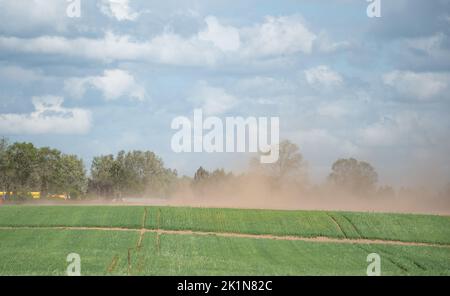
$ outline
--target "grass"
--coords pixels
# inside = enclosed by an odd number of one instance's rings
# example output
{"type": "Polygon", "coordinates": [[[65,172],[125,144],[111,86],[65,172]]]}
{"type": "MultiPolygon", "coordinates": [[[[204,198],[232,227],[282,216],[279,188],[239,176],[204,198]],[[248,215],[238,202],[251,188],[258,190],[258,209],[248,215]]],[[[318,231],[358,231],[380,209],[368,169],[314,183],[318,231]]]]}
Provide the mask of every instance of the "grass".
{"type": "Polygon", "coordinates": [[[1,206],[0,212],[0,244],[0,275],[64,275],[67,267],[66,256],[72,252],[80,254],[82,262],[82,274],[87,275],[316,275],[366,275],[367,255],[374,252],[380,254],[382,259],[382,275],[450,275],[450,217],[423,215],[332,212],[181,208],[159,207],[87,206],[1,206]],[[283,236],[350,238],[360,238],[443,244],[448,246],[407,246],[380,244],[352,244],[263,239],[209,235],[146,233],[139,248],[139,231],[142,227],[165,230],[188,230],[219,233],[269,234],[283,236]],[[84,227],[129,228],[135,231],[107,230],[79,230],[45,229],[45,227],[84,227]]]}
{"type": "Polygon", "coordinates": [[[144,207],[114,206],[17,206],[0,206],[0,226],[7,227],[18,227],[22,226],[33,227],[56,227],[60,226],[83,227],[113,227],[136,228],[140,228],[142,224],[142,219],[144,212],[144,207]]]}
{"type": "Polygon", "coordinates": [[[326,212],[293,211],[251,210],[227,209],[191,208],[153,207],[148,210],[146,227],[153,229],[184,230],[190,230],[212,232],[224,232],[237,233],[287,235],[296,235],[308,237],[318,236],[343,237],[339,229],[328,216],[326,212]]]}
{"type": "Polygon", "coordinates": [[[360,238],[394,240],[412,242],[422,242],[446,244],[450,244],[450,216],[440,216],[405,214],[365,213],[329,213],[334,217],[348,237],[355,238],[360,238]]]}
{"type": "Polygon", "coordinates": [[[81,255],[81,274],[86,275],[264,275],[365,275],[367,266],[366,258],[369,253],[375,252],[381,255],[381,267],[383,275],[450,275],[450,248],[380,245],[354,245],[348,244],[307,242],[225,237],[210,235],[206,236],[146,233],[140,249],[136,248],[139,232],[110,231],[48,230],[0,230],[0,239],[2,245],[0,252],[0,275],[64,275],[67,267],[66,256],[73,252],[81,255]],[[127,261],[129,250],[131,260],[127,261]]]}
{"type": "Polygon", "coordinates": [[[146,227],[153,229],[186,230],[258,234],[289,235],[295,236],[310,237],[324,236],[338,238],[359,238],[393,240],[409,242],[422,242],[442,244],[450,244],[450,216],[441,216],[406,214],[356,213],[342,212],[304,211],[245,210],[237,209],[180,208],[163,207],[151,207],[148,212],[146,227]]]}
{"type": "Polygon", "coordinates": [[[133,247],[138,238],[138,232],[108,231],[80,231],[72,230],[68,231],[56,230],[33,230],[20,229],[16,230],[0,230],[0,275],[65,275],[68,264],[66,261],[67,255],[74,252],[79,254],[81,258],[82,275],[126,275],[128,266],[127,249],[133,247]],[[114,270],[108,270],[114,260],[114,270]]]}
{"type": "Polygon", "coordinates": [[[209,236],[181,235],[160,235],[158,248],[156,244],[156,234],[146,235],[144,243],[140,265],[145,267],[137,273],[149,275],[362,275],[366,275],[367,263],[367,255],[373,252],[378,252],[381,256],[381,269],[383,275],[450,275],[450,248],[380,245],[356,245],[332,243],[321,243],[297,241],[287,241],[209,236]]]}
{"type": "MultiPolygon", "coordinates": [[[[147,217],[144,226],[149,229],[184,230],[257,234],[268,234],[284,236],[293,236],[312,237],[323,236],[337,238],[358,238],[392,240],[411,242],[422,242],[442,244],[450,244],[450,217],[426,215],[339,212],[307,211],[244,210],[238,209],[183,208],[166,207],[147,207],[147,217]]],[[[21,226],[38,227],[70,226],[75,227],[119,227],[136,229],[142,227],[145,208],[137,206],[41,206],[37,207],[27,206],[1,206],[0,211],[0,227],[17,227],[21,226]]]]}

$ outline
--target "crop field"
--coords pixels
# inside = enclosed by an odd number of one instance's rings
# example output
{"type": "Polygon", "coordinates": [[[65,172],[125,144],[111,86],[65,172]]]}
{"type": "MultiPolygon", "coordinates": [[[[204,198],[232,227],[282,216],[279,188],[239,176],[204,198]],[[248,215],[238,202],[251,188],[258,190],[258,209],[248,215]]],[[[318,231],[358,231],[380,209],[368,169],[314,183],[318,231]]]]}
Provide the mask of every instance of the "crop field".
{"type": "Polygon", "coordinates": [[[81,257],[81,275],[366,275],[368,254],[375,253],[380,254],[382,275],[450,275],[450,216],[312,211],[285,211],[128,206],[1,206],[0,211],[0,275],[65,275],[68,264],[66,260],[68,254],[77,253],[81,257]]]}

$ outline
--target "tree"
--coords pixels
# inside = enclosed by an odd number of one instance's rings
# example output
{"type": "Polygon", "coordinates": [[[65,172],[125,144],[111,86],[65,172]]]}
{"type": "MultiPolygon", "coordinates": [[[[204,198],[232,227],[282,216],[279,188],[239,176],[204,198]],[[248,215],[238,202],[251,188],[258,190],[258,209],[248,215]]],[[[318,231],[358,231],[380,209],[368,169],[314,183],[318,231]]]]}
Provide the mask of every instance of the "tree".
{"type": "Polygon", "coordinates": [[[231,188],[233,188],[233,183],[232,183],[235,179],[234,173],[226,173],[224,169],[217,169],[212,172],[209,172],[202,167],[200,167],[196,172],[192,181],[191,180],[191,185],[195,192],[199,195],[203,195],[208,194],[215,195],[219,192],[220,193],[227,191],[231,188]]]}
{"type": "Polygon", "coordinates": [[[43,147],[37,151],[37,164],[35,173],[37,174],[37,178],[39,179],[41,196],[46,197],[50,193],[58,193],[61,188],[61,180],[63,172],[61,166],[61,152],[55,149],[51,149],[47,147],[43,147]]]}
{"type": "Polygon", "coordinates": [[[59,185],[59,192],[63,192],[68,193],[71,198],[77,198],[86,193],[87,187],[87,181],[86,172],[83,161],[74,155],[62,155],[60,159],[61,166],[60,170],[59,185]]]}
{"type": "Polygon", "coordinates": [[[210,173],[201,166],[196,172],[194,176],[194,182],[197,183],[201,182],[209,177],[210,173]]]}
{"type": "Polygon", "coordinates": [[[116,196],[121,197],[125,192],[132,195],[155,194],[167,194],[171,184],[175,182],[177,173],[169,169],[165,168],[162,159],[152,152],[148,151],[134,151],[126,153],[120,150],[116,157],[112,155],[96,157],[93,161],[91,169],[90,191],[94,191],[98,194],[111,197],[116,196]]]}
{"type": "Polygon", "coordinates": [[[95,192],[97,194],[104,196],[113,194],[113,180],[111,176],[111,172],[114,164],[114,155],[108,155],[106,156],[102,156],[94,157],[91,166],[91,178],[89,186],[90,190],[95,192]]]}
{"type": "Polygon", "coordinates": [[[138,195],[147,194],[168,194],[169,188],[175,181],[177,173],[169,169],[165,168],[164,163],[161,158],[151,151],[133,151],[128,153],[124,156],[122,165],[124,172],[123,174],[126,181],[126,185],[127,191],[138,195]]]}
{"type": "Polygon", "coordinates": [[[74,196],[78,196],[84,193],[86,188],[86,174],[82,160],[73,155],[66,155],[58,150],[45,147],[39,149],[30,143],[16,143],[9,145],[5,139],[0,140],[0,183],[3,192],[13,192],[13,196],[22,199],[29,195],[30,192],[39,191],[42,197],[46,197],[49,193],[54,194],[68,193],[74,196]]]}
{"type": "Polygon", "coordinates": [[[259,174],[270,177],[273,181],[275,187],[279,187],[284,183],[295,181],[297,183],[305,183],[306,179],[307,179],[306,164],[298,146],[288,140],[284,140],[279,145],[279,157],[277,162],[270,164],[261,164],[259,157],[251,159],[250,165],[253,171],[259,174]]]}
{"type": "Polygon", "coordinates": [[[1,171],[0,178],[0,189],[4,192],[9,192],[9,167],[7,155],[7,151],[9,146],[7,139],[1,137],[0,142],[0,173],[1,171]]]}
{"type": "Polygon", "coordinates": [[[297,175],[304,166],[303,156],[301,154],[298,146],[295,144],[287,140],[280,143],[279,158],[277,162],[271,167],[272,172],[273,170],[273,175],[277,177],[278,179],[282,179],[288,176],[297,175]]]}
{"type": "Polygon", "coordinates": [[[340,159],[335,162],[332,167],[332,171],[328,178],[331,183],[341,189],[347,192],[357,194],[363,194],[372,193],[375,189],[376,184],[378,180],[378,176],[374,168],[369,163],[351,158],[349,159],[340,159]]]}
{"type": "Polygon", "coordinates": [[[196,172],[192,183],[193,190],[199,195],[203,195],[205,190],[205,186],[207,185],[208,179],[210,177],[210,173],[201,166],[196,172]]]}
{"type": "Polygon", "coordinates": [[[11,184],[10,185],[14,195],[18,196],[19,198],[23,198],[25,194],[33,189],[38,183],[36,171],[38,155],[38,150],[30,143],[14,143],[8,147],[6,155],[8,165],[7,169],[11,184]]]}

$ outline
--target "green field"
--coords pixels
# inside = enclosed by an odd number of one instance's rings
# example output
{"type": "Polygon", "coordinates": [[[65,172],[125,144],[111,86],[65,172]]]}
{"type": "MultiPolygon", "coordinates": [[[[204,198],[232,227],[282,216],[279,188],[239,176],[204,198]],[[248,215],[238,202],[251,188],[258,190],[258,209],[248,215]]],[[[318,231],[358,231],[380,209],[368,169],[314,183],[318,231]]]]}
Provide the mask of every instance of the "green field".
{"type": "Polygon", "coordinates": [[[450,275],[450,217],[421,215],[332,212],[181,208],[163,207],[95,206],[1,206],[0,211],[0,275],[64,275],[67,267],[66,257],[70,253],[80,254],[83,275],[366,275],[367,264],[366,259],[369,253],[378,253],[382,258],[382,275],[450,275]]]}

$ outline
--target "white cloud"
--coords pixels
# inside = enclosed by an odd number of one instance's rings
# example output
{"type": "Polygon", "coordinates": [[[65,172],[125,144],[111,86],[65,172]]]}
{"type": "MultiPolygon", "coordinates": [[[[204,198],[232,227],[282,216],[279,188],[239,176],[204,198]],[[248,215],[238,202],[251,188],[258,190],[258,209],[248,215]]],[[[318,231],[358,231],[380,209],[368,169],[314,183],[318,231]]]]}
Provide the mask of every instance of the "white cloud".
{"type": "Polygon", "coordinates": [[[34,54],[60,55],[98,60],[106,62],[121,61],[142,61],[176,65],[213,65],[229,61],[238,62],[245,60],[282,57],[299,53],[310,54],[313,50],[313,45],[316,35],[307,28],[301,18],[297,16],[279,17],[267,17],[264,23],[248,27],[223,26],[214,16],[210,16],[205,19],[205,28],[189,37],[185,37],[169,32],[164,32],[147,41],[138,41],[127,35],[117,35],[108,31],[103,38],[96,39],[83,37],[71,38],[56,36],[42,36],[34,38],[24,38],[0,36],[0,51],[34,54]]]}
{"type": "Polygon", "coordinates": [[[271,94],[288,93],[292,93],[296,88],[295,84],[287,80],[264,76],[253,76],[255,77],[246,78],[239,80],[236,85],[235,88],[241,92],[245,92],[249,95],[259,94],[260,93],[268,95],[271,94]]]}
{"type": "Polygon", "coordinates": [[[409,48],[425,52],[426,53],[431,56],[435,56],[443,51],[443,43],[445,42],[446,36],[442,33],[437,33],[431,36],[416,38],[405,39],[405,43],[409,48]]]}
{"type": "Polygon", "coordinates": [[[64,31],[67,29],[68,18],[66,14],[67,5],[66,1],[56,0],[16,0],[12,1],[8,0],[0,0],[0,16],[2,20],[2,27],[0,31],[7,30],[11,33],[12,32],[22,33],[44,28],[59,32],[64,31]]]}
{"type": "Polygon", "coordinates": [[[99,4],[100,9],[102,13],[106,15],[119,21],[134,21],[139,17],[139,13],[133,11],[129,5],[129,0],[102,0],[99,4]]]}
{"type": "Polygon", "coordinates": [[[335,42],[331,40],[331,39],[326,32],[321,32],[317,37],[314,44],[318,51],[326,54],[348,49],[352,46],[350,42],[346,41],[335,42]]]}
{"type": "Polygon", "coordinates": [[[192,95],[189,99],[192,102],[198,107],[201,108],[206,115],[217,115],[222,114],[236,106],[238,101],[236,97],[227,93],[224,89],[216,87],[210,86],[206,81],[200,81],[196,87],[192,95]]]}
{"type": "Polygon", "coordinates": [[[235,51],[239,49],[241,45],[240,42],[240,34],[238,29],[230,26],[224,26],[220,24],[216,17],[210,16],[205,19],[207,26],[205,30],[198,33],[198,37],[200,40],[212,42],[213,45],[223,51],[235,51]]]}
{"type": "Polygon", "coordinates": [[[83,134],[89,131],[91,124],[91,115],[88,110],[73,108],[66,108],[62,106],[64,100],[62,97],[51,96],[33,97],[32,101],[36,111],[26,114],[0,114],[0,133],[5,134],[83,134]]]}
{"type": "Polygon", "coordinates": [[[312,52],[313,42],[318,37],[306,27],[303,20],[298,16],[293,16],[273,17],[269,16],[264,23],[248,28],[244,28],[241,30],[242,34],[246,40],[246,47],[243,52],[247,56],[266,56],[275,55],[292,54],[300,52],[308,54],[312,52]]]}
{"type": "Polygon", "coordinates": [[[130,36],[116,35],[114,33],[108,32],[102,39],[81,38],[69,39],[64,37],[44,36],[30,39],[13,37],[0,37],[0,50],[4,50],[12,52],[20,52],[31,54],[62,55],[72,57],[79,57],[107,62],[118,61],[141,61],[178,65],[212,65],[217,61],[219,52],[207,42],[201,41],[196,38],[185,39],[173,33],[163,33],[146,42],[140,42],[133,40],[130,36]]]}
{"type": "Polygon", "coordinates": [[[103,96],[106,100],[115,100],[125,96],[142,101],[146,97],[145,89],[136,82],[134,77],[126,71],[116,69],[114,70],[105,70],[102,76],[92,76],[84,78],[72,78],[65,81],[65,90],[70,93],[73,97],[80,98],[84,95],[88,87],[92,87],[102,92],[103,96]]]}
{"type": "Polygon", "coordinates": [[[399,140],[398,135],[400,131],[396,124],[396,122],[389,118],[383,118],[379,121],[361,130],[360,134],[362,141],[365,145],[372,146],[389,146],[394,145],[397,140],[399,140]]]}
{"type": "Polygon", "coordinates": [[[420,115],[417,112],[405,111],[389,116],[384,116],[374,123],[360,130],[359,134],[362,144],[370,146],[401,146],[411,145],[416,146],[428,146],[432,140],[430,136],[435,130],[435,125],[431,122],[434,121],[420,115]]]}
{"type": "Polygon", "coordinates": [[[316,128],[315,129],[303,130],[299,131],[296,136],[301,147],[302,147],[312,153],[316,153],[317,155],[321,155],[321,153],[324,155],[331,152],[335,153],[336,152],[343,156],[356,156],[361,152],[359,147],[350,141],[345,139],[341,137],[337,137],[330,133],[327,129],[316,128]],[[333,147],[334,150],[330,151],[329,147],[333,147]]]}
{"type": "Polygon", "coordinates": [[[340,74],[332,70],[328,66],[322,65],[304,71],[306,80],[311,86],[322,87],[331,88],[329,87],[339,86],[343,83],[343,79],[340,74]]]}
{"type": "Polygon", "coordinates": [[[179,65],[213,65],[218,62],[222,55],[220,51],[216,47],[211,46],[210,42],[201,41],[195,36],[187,39],[172,33],[165,33],[154,38],[145,46],[148,54],[143,58],[146,59],[164,64],[179,65]]]}
{"type": "Polygon", "coordinates": [[[384,75],[383,78],[384,83],[392,87],[400,94],[406,97],[406,99],[416,99],[425,101],[433,99],[447,93],[450,85],[450,75],[447,73],[434,73],[430,72],[424,73],[419,73],[408,71],[394,71],[384,75]]]}

